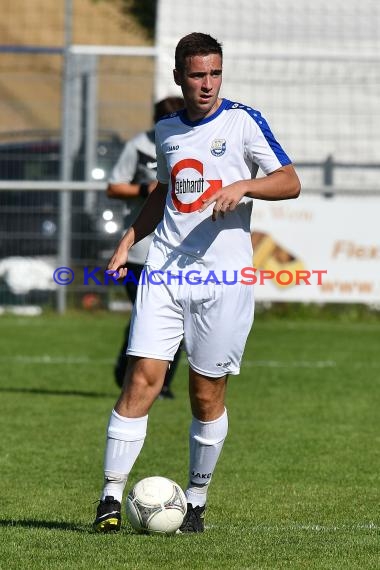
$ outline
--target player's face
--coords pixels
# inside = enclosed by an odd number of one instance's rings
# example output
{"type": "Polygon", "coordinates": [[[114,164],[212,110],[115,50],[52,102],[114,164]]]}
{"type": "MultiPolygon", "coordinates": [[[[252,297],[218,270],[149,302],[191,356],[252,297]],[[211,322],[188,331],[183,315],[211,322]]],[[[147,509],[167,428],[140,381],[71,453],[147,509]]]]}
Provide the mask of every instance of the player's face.
{"type": "Polygon", "coordinates": [[[199,55],[186,58],[185,70],[181,73],[174,69],[174,78],[176,83],[181,87],[186,106],[188,118],[192,121],[200,120],[214,113],[219,106],[220,102],[218,98],[222,80],[222,61],[219,54],[210,54],[205,56],[199,55]]]}

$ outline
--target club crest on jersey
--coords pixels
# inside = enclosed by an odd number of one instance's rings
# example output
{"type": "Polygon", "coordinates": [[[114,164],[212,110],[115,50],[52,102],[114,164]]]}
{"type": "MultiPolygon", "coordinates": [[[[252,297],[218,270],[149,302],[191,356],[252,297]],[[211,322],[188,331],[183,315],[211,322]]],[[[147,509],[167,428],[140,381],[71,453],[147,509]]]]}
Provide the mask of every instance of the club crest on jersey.
{"type": "Polygon", "coordinates": [[[212,142],[210,150],[212,155],[217,157],[221,156],[225,153],[226,149],[226,140],[224,139],[214,139],[214,141],[212,142]]]}

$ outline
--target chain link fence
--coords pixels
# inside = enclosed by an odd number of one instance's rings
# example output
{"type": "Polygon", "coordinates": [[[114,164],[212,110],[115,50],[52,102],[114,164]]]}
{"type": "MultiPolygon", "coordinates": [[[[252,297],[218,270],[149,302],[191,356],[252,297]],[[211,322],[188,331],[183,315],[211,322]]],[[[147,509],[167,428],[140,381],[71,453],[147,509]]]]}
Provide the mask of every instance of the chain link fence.
{"type": "MultiPolygon", "coordinates": [[[[123,12],[119,1],[64,0],[48,3],[42,0],[13,0],[6,2],[7,15],[2,24],[0,72],[0,306],[5,310],[12,306],[46,306],[64,312],[68,306],[111,306],[126,297],[119,286],[105,283],[101,270],[122,232],[123,202],[105,197],[106,180],[126,140],[151,125],[153,100],[173,93],[173,47],[181,34],[201,28],[224,40],[226,76],[223,95],[262,106],[297,165],[305,186],[322,187],[321,191],[334,193],[345,187],[367,189],[376,187],[380,165],[379,144],[380,99],[379,46],[380,9],[374,0],[364,0],[359,6],[351,0],[332,3],[324,0],[292,2],[285,0],[219,2],[217,11],[212,1],[206,6],[198,0],[186,5],[170,0],[158,2],[156,46],[134,20],[123,12]],[[64,266],[74,270],[74,281],[65,287],[54,280],[54,270],[64,266]],[[243,37],[249,27],[252,32],[248,41],[243,37]]],[[[61,274],[62,280],[70,280],[69,273],[61,274]]]]}

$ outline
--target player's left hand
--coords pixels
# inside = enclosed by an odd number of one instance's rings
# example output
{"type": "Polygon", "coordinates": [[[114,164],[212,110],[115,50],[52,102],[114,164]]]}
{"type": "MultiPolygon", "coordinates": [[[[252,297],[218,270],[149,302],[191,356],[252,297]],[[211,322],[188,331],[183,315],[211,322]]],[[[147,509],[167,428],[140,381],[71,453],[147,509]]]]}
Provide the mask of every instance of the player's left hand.
{"type": "Polygon", "coordinates": [[[223,218],[225,214],[234,210],[242,198],[245,194],[245,189],[243,181],[240,181],[224,187],[214,193],[209,199],[205,200],[203,205],[198,212],[203,212],[207,208],[214,203],[212,215],[212,220],[215,222],[219,215],[223,218]]]}

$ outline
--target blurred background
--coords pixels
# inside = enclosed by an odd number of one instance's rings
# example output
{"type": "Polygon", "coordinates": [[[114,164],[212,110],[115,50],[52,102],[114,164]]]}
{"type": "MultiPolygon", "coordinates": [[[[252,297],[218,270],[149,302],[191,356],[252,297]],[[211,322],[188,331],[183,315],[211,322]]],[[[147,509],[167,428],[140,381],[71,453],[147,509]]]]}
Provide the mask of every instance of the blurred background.
{"type": "Polygon", "coordinates": [[[293,160],[303,183],[303,195],[298,201],[278,204],[255,203],[252,221],[252,240],[255,246],[255,268],[285,272],[289,283],[268,282],[256,288],[259,302],[363,303],[377,309],[380,305],[380,243],[377,216],[380,204],[380,4],[374,0],[313,0],[252,0],[220,1],[147,0],[0,0],[2,11],[0,61],[0,311],[21,310],[32,313],[50,308],[64,314],[68,307],[117,309],[125,307],[124,291],[118,285],[105,283],[102,270],[122,233],[123,202],[106,198],[106,180],[126,141],[140,131],[151,127],[154,101],[178,92],[172,80],[175,45],[184,34],[194,31],[210,32],[224,44],[224,78],[222,95],[260,110],[293,160]],[[58,267],[72,268],[75,276],[69,285],[58,285],[52,276],[58,267]],[[322,285],[316,279],[296,284],[296,271],[327,271],[322,285]]]}

